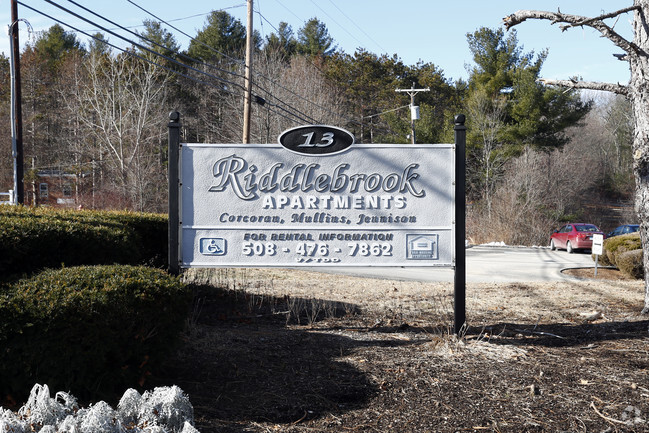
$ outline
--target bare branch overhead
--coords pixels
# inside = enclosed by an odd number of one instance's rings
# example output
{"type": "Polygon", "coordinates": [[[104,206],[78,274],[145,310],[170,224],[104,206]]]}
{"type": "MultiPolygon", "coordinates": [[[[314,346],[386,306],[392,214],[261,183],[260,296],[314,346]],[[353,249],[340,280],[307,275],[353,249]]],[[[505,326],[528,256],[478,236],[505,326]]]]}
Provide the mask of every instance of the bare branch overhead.
{"type": "Polygon", "coordinates": [[[601,15],[597,17],[588,18],[582,22],[577,23],[564,26],[561,27],[562,31],[568,29],[566,28],[586,25],[593,21],[601,21],[605,19],[616,17],[623,14],[636,10],[640,10],[639,6],[634,5],[617,11],[601,15]]]}
{"type": "Polygon", "coordinates": [[[626,96],[628,93],[628,86],[619,84],[596,82],[591,82],[576,80],[565,80],[543,79],[538,80],[546,85],[552,85],[570,88],[579,89],[597,90],[602,91],[607,91],[626,96]]]}
{"type": "Polygon", "coordinates": [[[566,14],[559,11],[554,12],[531,10],[520,10],[502,19],[507,30],[529,19],[550,20],[551,24],[560,23],[566,23],[560,27],[563,32],[572,27],[588,26],[595,29],[617,46],[629,54],[635,54],[639,52],[639,48],[634,43],[627,40],[601,20],[611,18],[634,10],[638,10],[639,6],[633,6],[592,18],[578,15],[566,14]]]}
{"type": "MultiPolygon", "coordinates": [[[[559,10],[555,12],[531,10],[520,10],[502,19],[507,30],[529,19],[548,20],[551,24],[564,23],[560,27],[563,32],[570,28],[587,26],[595,29],[621,49],[625,51],[626,55],[616,55],[619,59],[628,61],[630,57],[638,55],[641,51],[637,45],[627,40],[619,34],[611,27],[604,23],[602,20],[612,18],[636,10],[640,10],[639,6],[634,5],[611,13],[607,13],[596,17],[588,17],[563,13],[559,10]]],[[[543,79],[539,82],[549,85],[554,85],[578,89],[601,90],[623,95],[628,95],[628,87],[620,84],[582,81],[578,80],[557,80],[543,79]]]]}

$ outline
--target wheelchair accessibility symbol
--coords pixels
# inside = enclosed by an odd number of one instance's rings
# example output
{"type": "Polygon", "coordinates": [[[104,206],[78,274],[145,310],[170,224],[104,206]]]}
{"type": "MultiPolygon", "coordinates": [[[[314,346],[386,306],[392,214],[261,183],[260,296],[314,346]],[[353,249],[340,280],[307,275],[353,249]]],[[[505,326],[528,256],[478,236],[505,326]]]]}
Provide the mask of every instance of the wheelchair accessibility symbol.
{"type": "Polygon", "coordinates": [[[223,238],[200,238],[200,253],[204,255],[226,255],[226,240],[223,238]]]}

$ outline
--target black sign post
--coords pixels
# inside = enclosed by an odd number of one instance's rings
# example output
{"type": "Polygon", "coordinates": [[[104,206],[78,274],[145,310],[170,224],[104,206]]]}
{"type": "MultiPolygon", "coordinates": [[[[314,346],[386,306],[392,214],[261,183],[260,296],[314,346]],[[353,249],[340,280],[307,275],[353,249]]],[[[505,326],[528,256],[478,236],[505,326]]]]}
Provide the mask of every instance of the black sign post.
{"type": "Polygon", "coordinates": [[[455,154],[455,256],[454,279],[454,331],[456,335],[460,335],[465,329],[466,325],[466,208],[465,190],[466,180],[466,163],[465,159],[466,139],[465,115],[462,114],[455,116],[454,132],[456,149],[455,154]]]}
{"type": "Polygon", "coordinates": [[[179,205],[179,189],[180,185],[179,172],[180,129],[180,113],[175,111],[169,114],[169,120],[168,127],[169,131],[168,146],[168,209],[169,216],[168,229],[168,271],[174,275],[178,275],[180,271],[179,266],[179,230],[180,226],[179,205]]]}

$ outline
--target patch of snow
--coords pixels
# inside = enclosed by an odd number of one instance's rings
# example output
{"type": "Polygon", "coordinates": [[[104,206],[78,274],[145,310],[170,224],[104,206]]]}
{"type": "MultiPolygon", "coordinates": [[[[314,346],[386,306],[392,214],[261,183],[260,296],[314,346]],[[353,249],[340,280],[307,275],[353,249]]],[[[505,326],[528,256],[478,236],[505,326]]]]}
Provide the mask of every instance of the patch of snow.
{"type": "Polygon", "coordinates": [[[498,246],[503,247],[508,246],[502,241],[498,242],[491,242],[479,245],[482,246],[498,246]]]}
{"type": "Polygon", "coordinates": [[[156,388],[141,395],[134,389],[127,390],[121,399],[116,410],[102,400],[88,408],[79,408],[76,399],[68,393],[59,392],[52,399],[48,386],[36,384],[32,389],[27,403],[16,413],[0,408],[0,432],[17,433],[33,432],[32,426],[36,426],[41,433],[200,433],[193,426],[194,419],[192,406],[184,392],[177,386],[156,388]]]}

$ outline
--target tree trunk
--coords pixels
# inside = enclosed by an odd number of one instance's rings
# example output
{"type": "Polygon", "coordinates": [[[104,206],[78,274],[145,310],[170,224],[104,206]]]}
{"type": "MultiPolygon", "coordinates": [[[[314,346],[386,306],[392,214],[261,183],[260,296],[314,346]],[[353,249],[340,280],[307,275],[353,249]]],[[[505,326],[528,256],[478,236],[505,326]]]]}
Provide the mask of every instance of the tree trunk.
{"type": "Polygon", "coordinates": [[[638,48],[636,55],[630,57],[631,78],[629,86],[629,96],[633,109],[634,125],[633,148],[633,165],[636,184],[635,197],[635,205],[640,223],[640,230],[643,248],[643,262],[645,273],[645,299],[643,313],[649,313],[649,59],[647,54],[649,50],[649,34],[647,30],[649,13],[649,0],[635,0],[635,5],[640,6],[640,10],[635,11],[634,28],[634,43],[638,48]]]}

